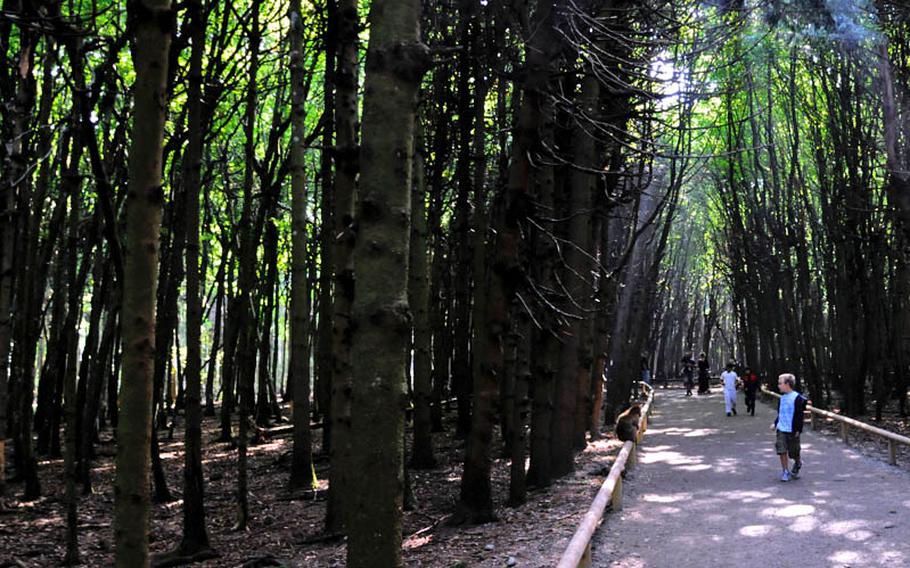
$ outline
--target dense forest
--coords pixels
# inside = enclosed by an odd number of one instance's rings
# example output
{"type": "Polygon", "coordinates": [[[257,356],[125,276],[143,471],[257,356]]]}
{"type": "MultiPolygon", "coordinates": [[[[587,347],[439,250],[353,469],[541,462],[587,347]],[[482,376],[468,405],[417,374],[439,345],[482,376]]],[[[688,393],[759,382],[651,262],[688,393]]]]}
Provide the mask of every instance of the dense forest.
{"type": "Polygon", "coordinates": [[[324,535],[345,535],[349,566],[401,566],[402,517],[415,471],[439,470],[437,441],[444,433],[463,441],[458,497],[449,506],[451,525],[494,522],[501,507],[521,507],[529,492],[572,472],[577,454],[605,432],[636,390],[644,368],[660,383],[678,380],[684,363],[704,351],[715,372],[729,359],[752,366],[772,388],[779,372],[792,371],[816,406],[857,415],[910,412],[910,6],[899,0],[313,0],[124,0],[3,0],[0,15],[0,139],[0,492],[8,504],[33,502],[53,488],[65,513],[56,563],[80,563],[80,506],[94,490],[113,494],[112,543],[105,564],[149,566],[150,511],[180,498],[182,538],[154,564],[171,566],[221,554],[207,527],[205,450],[217,446],[232,468],[234,529],[259,531],[250,492],[250,448],[286,431],[292,437],[279,491],[324,499],[324,535]],[[113,485],[99,482],[98,466],[108,442],[116,445],[113,485]],[[491,463],[500,458],[510,463],[507,488],[491,482],[491,463]],[[160,450],[176,437],[183,442],[177,459],[160,450]],[[183,474],[176,487],[167,470],[183,474]]]}

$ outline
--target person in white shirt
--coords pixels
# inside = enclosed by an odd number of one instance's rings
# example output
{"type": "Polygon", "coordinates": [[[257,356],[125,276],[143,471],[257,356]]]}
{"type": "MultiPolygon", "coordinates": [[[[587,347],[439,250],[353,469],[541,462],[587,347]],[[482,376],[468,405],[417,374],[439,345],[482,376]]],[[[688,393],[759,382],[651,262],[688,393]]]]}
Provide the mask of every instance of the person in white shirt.
{"type": "Polygon", "coordinates": [[[723,382],[725,406],[727,417],[737,415],[736,406],[736,386],[738,377],[735,371],[733,370],[734,366],[732,363],[727,363],[725,372],[720,375],[723,382]]]}

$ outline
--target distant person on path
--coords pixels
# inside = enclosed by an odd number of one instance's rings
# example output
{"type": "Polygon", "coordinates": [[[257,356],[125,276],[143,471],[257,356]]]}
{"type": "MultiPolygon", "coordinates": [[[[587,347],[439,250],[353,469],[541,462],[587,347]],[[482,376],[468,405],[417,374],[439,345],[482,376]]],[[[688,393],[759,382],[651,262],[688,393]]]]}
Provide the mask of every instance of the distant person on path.
{"type": "Polygon", "coordinates": [[[730,362],[726,364],[726,370],[720,375],[723,382],[724,395],[726,414],[728,417],[737,415],[736,406],[736,401],[737,397],[736,388],[738,377],[734,370],[734,363],[730,362]]]}
{"type": "Polygon", "coordinates": [[[683,360],[683,369],[684,385],[686,389],[686,397],[692,396],[692,390],[694,386],[694,365],[695,363],[690,356],[686,356],[683,360]]]}
{"type": "Polygon", "coordinates": [[[640,369],[641,377],[641,381],[650,386],[651,384],[651,373],[648,358],[647,352],[642,352],[641,357],[640,369]]]}
{"type": "Polygon", "coordinates": [[[809,400],[803,395],[795,390],[796,380],[793,374],[786,373],[779,376],[778,385],[781,394],[777,419],[770,427],[776,430],[775,450],[779,457],[782,470],[780,477],[780,482],[786,482],[792,479],[798,479],[802,463],[800,456],[800,435],[802,431],[804,419],[803,414],[809,400]],[[788,457],[794,460],[793,469],[789,469],[788,457]]]}
{"type": "Polygon", "coordinates": [[[698,395],[709,393],[710,388],[709,383],[709,363],[707,359],[706,353],[702,352],[697,363],[698,369],[698,395]]]}
{"type": "Polygon", "coordinates": [[[745,394],[745,401],[747,413],[754,417],[755,414],[755,409],[756,397],[760,384],[758,376],[752,372],[750,368],[746,367],[742,376],[743,387],[745,394]]]}

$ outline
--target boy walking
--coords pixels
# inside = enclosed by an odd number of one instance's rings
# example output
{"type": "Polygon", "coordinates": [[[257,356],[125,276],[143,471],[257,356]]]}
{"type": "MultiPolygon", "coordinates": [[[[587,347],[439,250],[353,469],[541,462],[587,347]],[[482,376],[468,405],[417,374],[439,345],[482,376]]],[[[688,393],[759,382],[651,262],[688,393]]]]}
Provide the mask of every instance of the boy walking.
{"type": "Polygon", "coordinates": [[[808,403],[808,399],[803,395],[795,390],[796,380],[793,374],[786,373],[779,376],[778,385],[781,394],[778,415],[771,428],[776,430],[776,437],[775,450],[779,457],[782,470],[780,477],[780,482],[786,482],[792,479],[798,479],[802,464],[800,456],[800,436],[803,426],[803,413],[808,403]],[[788,457],[794,460],[793,469],[789,469],[788,457]]]}
{"type": "Polygon", "coordinates": [[[683,360],[684,369],[683,369],[684,385],[686,389],[686,397],[692,396],[692,389],[694,386],[694,361],[687,355],[683,360]]]}
{"type": "Polygon", "coordinates": [[[755,411],[756,395],[759,389],[760,383],[758,376],[747,367],[746,367],[742,376],[743,388],[745,395],[745,401],[747,413],[751,414],[751,416],[755,416],[755,411]]]}
{"type": "Polygon", "coordinates": [[[723,382],[724,395],[726,411],[728,417],[737,415],[736,406],[736,386],[738,375],[733,371],[734,363],[727,363],[725,372],[720,375],[723,382]]]}

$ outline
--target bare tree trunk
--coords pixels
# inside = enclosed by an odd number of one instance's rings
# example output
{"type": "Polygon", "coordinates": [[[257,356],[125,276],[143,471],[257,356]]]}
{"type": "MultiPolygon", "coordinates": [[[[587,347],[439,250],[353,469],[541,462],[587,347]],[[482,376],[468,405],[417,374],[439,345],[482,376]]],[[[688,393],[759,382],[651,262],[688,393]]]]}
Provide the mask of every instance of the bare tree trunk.
{"type": "Polygon", "coordinates": [[[331,399],[333,302],[334,260],[333,254],[335,235],[333,190],[334,186],[333,165],[336,101],[335,93],[338,52],[338,9],[336,0],[325,0],[324,61],[323,147],[320,153],[321,203],[320,207],[321,223],[319,241],[320,264],[318,286],[318,325],[315,330],[316,375],[314,387],[315,411],[323,417],[322,452],[329,454],[331,446],[331,399]]]}
{"type": "Polygon", "coordinates": [[[205,44],[206,13],[200,0],[188,0],[187,31],[192,39],[188,89],[188,142],[183,161],[185,200],[186,245],[185,252],[186,286],[186,372],[183,494],[183,532],[181,541],[173,554],[196,561],[212,558],[215,554],[209,544],[204,503],[204,480],[202,460],[201,349],[202,316],[203,304],[200,267],[200,192],[204,126],[202,114],[202,69],[205,44]]]}
{"type": "MultiPolygon", "coordinates": [[[[70,206],[68,224],[70,255],[67,265],[67,279],[71,287],[68,291],[70,302],[70,313],[64,333],[67,355],[67,361],[64,380],[65,420],[66,425],[64,459],[66,518],[66,551],[64,559],[64,565],[80,564],[78,541],[78,519],[77,472],[76,468],[78,433],[78,413],[76,387],[78,338],[77,337],[77,319],[72,314],[77,311],[81,314],[81,305],[80,298],[82,290],[77,285],[77,272],[76,251],[79,235],[81,185],[78,180],[78,161],[70,166],[69,174],[76,178],[68,184],[70,191],[70,206]]],[[[86,434],[83,428],[83,436],[91,440],[91,434],[86,434]]]]}
{"type": "MultiPolygon", "coordinates": [[[[13,306],[15,275],[22,263],[26,262],[23,253],[25,221],[21,211],[17,211],[17,203],[29,203],[29,188],[31,176],[27,170],[29,149],[27,143],[31,117],[36,95],[36,82],[33,74],[35,49],[39,37],[27,26],[23,26],[20,31],[16,70],[10,80],[15,86],[14,92],[3,118],[4,139],[9,141],[4,153],[2,185],[0,183],[0,202],[3,240],[0,252],[0,402],[2,417],[6,420],[6,394],[9,383],[14,385],[13,400],[9,405],[13,410],[13,423],[15,431],[15,461],[26,484],[24,495],[29,500],[40,497],[41,489],[32,442],[32,405],[34,397],[34,374],[31,361],[15,364],[22,358],[13,353],[12,362],[8,368],[10,344],[14,327],[10,317],[13,306]]],[[[0,473],[5,472],[5,465],[0,457],[0,473]]],[[[0,426],[5,431],[6,425],[0,426]]]]}
{"type": "Polygon", "coordinates": [[[401,537],[404,456],[403,452],[406,351],[410,329],[407,298],[408,252],[410,221],[411,163],[414,145],[414,127],[418,88],[430,56],[419,38],[420,3],[415,0],[402,1],[376,0],[371,7],[369,22],[371,33],[367,55],[362,134],[361,175],[357,213],[358,231],[353,260],[357,273],[353,310],[354,335],[352,360],[371,362],[354,366],[352,408],[351,469],[364,477],[349,486],[349,502],[347,562],[351,568],[382,566],[392,568],[402,566],[401,537]]]}
{"type": "Polygon", "coordinates": [[[427,249],[426,190],[424,180],[424,165],[422,136],[418,135],[417,146],[414,153],[413,174],[413,184],[411,200],[411,225],[408,296],[413,318],[414,368],[414,408],[413,446],[410,466],[415,469],[433,469],[437,463],[433,453],[431,409],[430,405],[432,394],[432,380],[431,333],[428,316],[429,300],[429,291],[427,267],[427,249]]]}
{"type": "Polygon", "coordinates": [[[476,55],[474,38],[478,32],[475,13],[479,5],[471,0],[461,0],[459,4],[458,37],[461,47],[457,62],[458,76],[457,86],[458,142],[455,177],[457,189],[452,225],[450,252],[454,277],[452,310],[453,344],[452,389],[457,399],[456,437],[463,438],[467,436],[471,428],[472,355],[471,347],[472,341],[472,277],[482,280],[482,275],[472,275],[473,240],[470,229],[472,220],[471,207],[471,175],[472,127],[475,123],[471,107],[470,79],[473,60],[476,55]]]}
{"type": "Polygon", "coordinates": [[[216,276],[217,283],[215,303],[215,320],[208,360],[205,388],[205,416],[216,416],[214,404],[214,382],[216,371],[217,354],[221,347],[225,289],[224,284],[226,266],[230,261],[230,247],[225,245],[221,265],[216,276]]]}
{"type": "Polygon", "coordinates": [[[303,24],[300,0],[291,0],[288,16],[290,21],[289,32],[291,49],[292,139],[290,159],[292,211],[292,267],[290,300],[291,336],[290,371],[289,383],[293,384],[293,421],[294,429],[292,462],[289,484],[291,489],[313,487],[315,479],[312,460],[310,420],[310,378],[308,321],[310,316],[310,293],[307,276],[307,252],[305,154],[304,146],[306,109],[303,88],[304,63],[303,58],[303,24]]]}
{"type": "Polygon", "coordinates": [[[514,406],[512,416],[510,452],[510,479],[508,505],[519,506],[526,501],[527,477],[525,466],[527,451],[527,430],[530,414],[530,401],[528,396],[531,377],[530,363],[531,357],[531,343],[529,318],[523,307],[513,307],[514,328],[510,333],[514,336],[515,348],[515,363],[513,392],[514,406]]]}
{"type": "MultiPolygon", "coordinates": [[[[260,17],[260,3],[253,3],[247,29],[248,48],[250,52],[249,80],[246,91],[244,126],[245,143],[244,148],[245,160],[241,225],[241,249],[239,259],[239,308],[240,318],[237,349],[237,378],[239,405],[237,447],[238,451],[237,504],[237,519],[234,530],[247,530],[249,518],[248,485],[248,426],[252,404],[256,357],[255,342],[256,326],[253,295],[255,286],[258,240],[258,227],[254,227],[253,207],[255,148],[255,126],[258,110],[258,87],[259,55],[261,34],[260,17]]],[[[257,220],[265,217],[256,215],[257,220]]]]}
{"type": "Polygon", "coordinates": [[[351,310],[355,296],[353,257],[355,235],[354,230],[354,207],[356,191],[356,180],[359,169],[357,138],[358,106],[357,102],[359,34],[358,0],[339,0],[337,16],[339,41],[335,119],[336,123],[334,214],[335,238],[332,251],[334,278],[331,395],[331,427],[329,495],[326,516],[326,530],[332,534],[345,530],[349,508],[344,504],[349,493],[348,478],[351,474],[351,448],[352,346],[351,310]]]}
{"type": "MultiPolygon", "coordinates": [[[[15,272],[14,257],[16,231],[16,187],[11,153],[5,147],[2,151],[3,159],[3,169],[6,174],[0,182],[0,254],[0,496],[6,492],[6,475],[5,452],[8,419],[7,412],[8,405],[9,357],[12,329],[11,313],[15,272]]],[[[10,129],[7,123],[8,114],[4,113],[2,120],[2,137],[7,140],[10,129]]],[[[4,23],[4,36],[8,40],[9,24],[4,23]]],[[[2,53],[5,58],[8,45],[5,40],[2,53]]],[[[6,70],[4,70],[3,83],[6,83],[6,70]]],[[[4,87],[4,97],[9,95],[4,87]]]]}
{"type": "Polygon", "coordinates": [[[261,325],[259,325],[259,353],[258,388],[256,404],[256,423],[261,426],[267,426],[271,419],[270,386],[275,368],[270,369],[270,349],[275,293],[277,287],[278,271],[278,228],[273,221],[277,202],[275,191],[277,187],[267,190],[271,196],[269,200],[267,217],[272,217],[266,223],[263,241],[263,261],[265,265],[266,276],[260,288],[260,296],[265,296],[264,305],[261,309],[261,325]]]}
{"type": "Polygon", "coordinates": [[[169,0],[142,0],[129,6],[134,9],[136,42],[133,58],[136,72],[126,220],[126,247],[123,289],[123,365],[125,380],[120,394],[122,414],[118,430],[115,489],[115,560],[118,568],[142,568],[148,566],[149,502],[149,452],[151,433],[152,381],[155,334],[155,307],[158,265],[158,244],[163,202],[161,183],[168,55],[171,30],[160,25],[171,7],[169,0]]]}

